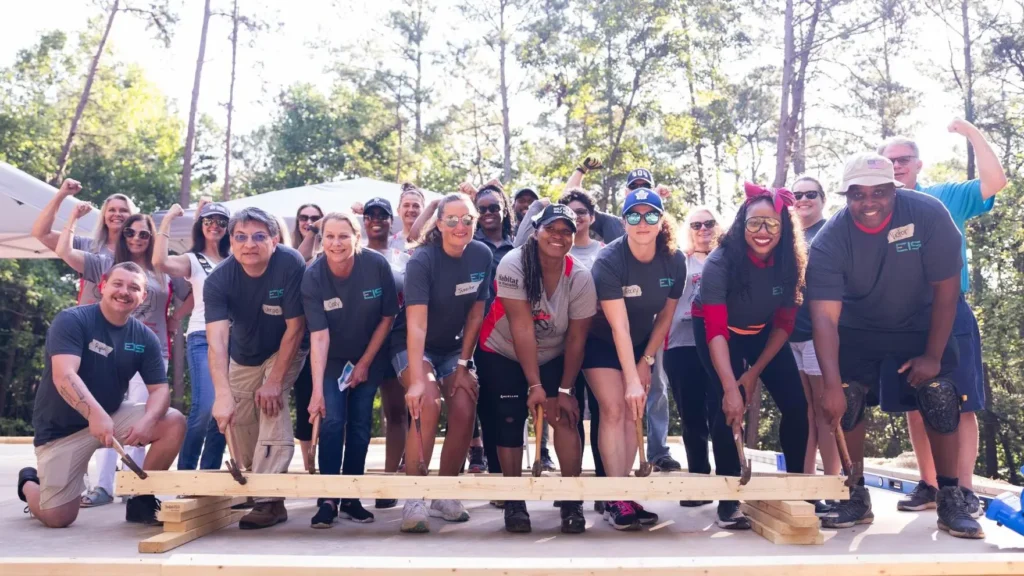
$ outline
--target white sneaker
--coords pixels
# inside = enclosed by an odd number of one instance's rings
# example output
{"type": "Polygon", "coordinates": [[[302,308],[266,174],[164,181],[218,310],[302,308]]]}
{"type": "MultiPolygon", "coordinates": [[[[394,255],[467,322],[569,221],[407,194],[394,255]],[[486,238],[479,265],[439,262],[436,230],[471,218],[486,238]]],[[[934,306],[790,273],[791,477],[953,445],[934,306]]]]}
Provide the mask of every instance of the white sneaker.
{"type": "Polygon", "coordinates": [[[470,515],[459,500],[449,499],[444,500],[433,500],[430,506],[429,513],[430,517],[440,517],[449,522],[465,522],[470,519],[470,515]]]}
{"type": "Polygon", "coordinates": [[[405,503],[402,514],[402,520],[400,528],[400,532],[411,533],[425,533],[429,532],[429,522],[426,504],[424,500],[420,499],[418,500],[409,500],[405,503]]]}

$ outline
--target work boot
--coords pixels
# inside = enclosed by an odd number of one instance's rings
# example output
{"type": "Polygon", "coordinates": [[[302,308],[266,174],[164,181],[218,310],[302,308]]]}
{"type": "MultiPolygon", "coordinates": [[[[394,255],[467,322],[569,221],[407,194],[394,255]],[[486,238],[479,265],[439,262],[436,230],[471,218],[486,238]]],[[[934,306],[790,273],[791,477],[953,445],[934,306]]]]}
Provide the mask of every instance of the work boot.
{"type": "Polygon", "coordinates": [[[375,519],[374,515],[368,511],[364,509],[359,499],[342,499],[338,511],[339,517],[359,523],[372,523],[375,519]]]}
{"type": "Polygon", "coordinates": [[[315,529],[326,529],[331,527],[336,520],[338,515],[336,505],[333,499],[325,499],[319,503],[317,512],[311,520],[311,527],[315,529]]]}
{"type": "Polygon", "coordinates": [[[655,471],[660,472],[678,472],[682,470],[681,464],[669,455],[666,455],[652,462],[655,471]]]}
{"type": "Polygon", "coordinates": [[[717,517],[716,524],[721,528],[731,530],[748,530],[752,528],[749,519],[740,511],[739,501],[719,501],[717,512],[717,517]]]}
{"type": "Polygon", "coordinates": [[[554,463],[547,448],[542,448],[541,455],[541,461],[544,472],[545,471],[551,472],[556,470],[554,463]]]}
{"type": "Polygon", "coordinates": [[[400,531],[406,533],[425,533],[429,532],[429,522],[426,504],[424,500],[420,499],[407,500],[403,509],[400,531]]]}
{"type": "Polygon", "coordinates": [[[27,503],[27,499],[23,491],[24,485],[29,482],[33,482],[41,486],[37,471],[34,467],[26,467],[19,471],[17,486],[17,494],[20,500],[27,503]]]}
{"type": "Polygon", "coordinates": [[[152,526],[161,526],[163,523],[157,519],[157,513],[161,507],[160,501],[154,495],[138,495],[128,499],[126,505],[126,522],[137,523],[152,526]]]}
{"type": "Polygon", "coordinates": [[[830,512],[821,518],[821,526],[825,528],[848,528],[860,524],[871,524],[874,518],[871,508],[870,494],[865,486],[857,486],[850,489],[850,499],[836,503],[832,508],[830,512]]]}
{"type": "Polygon", "coordinates": [[[397,499],[382,499],[378,498],[375,502],[374,509],[388,509],[393,508],[397,506],[397,499]]]}
{"type": "Polygon", "coordinates": [[[929,485],[922,479],[908,496],[897,503],[897,509],[901,511],[920,511],[931,508],[936,508],[936,497],[937,489],[929,485]]]}
{"type": "Polygon", "coordinates": [[[469,473],[474,474],[483,473],[487,471],[487,461],[483,447],[470,447],[469,452],[469,473]]]}
{"type": "Polygon", "coordinates": [[[252,509],[256,503],[255,498],[251,497],[247,497],[245,502],[240,503],[235,505],[231,507],[233,510],[237,510],[252,509]]]}
{"type": "Polygon", "coordinates": [[[585,518],[583,514],[582,502],[578,501],[563,501],[560,506],[561,520],[561,532],[568,534],[579,534],[585,532],[585,518]]]}
{"type": "MultiPolygon", "coordinates": [[[[466,522],[470,519],[470,515],[459,500],[451,499],[439,499],[431,502],[428,512],[431,517],[440,517],[449,522],[466,522]]],[[[507,508],[508,502],[505,503],[507,508]]]]}
{"type": "Polygon", "coordinates": [[[504,510],[504,521],[506,531],[513,533],[527,533],[531,532],[531,526],[530,517],[524,501],[507,501],[504,510]]]}
{"type": "Polygon", "coordinates": [[[939,490],[937,494],[937,524],[939,529],[947,532],[954,537],[969,539],[982,539],[985,535],[979,523],[970,515],[964,494],[958,486],[948,486],[939,490]]]}
{"type": "Polygon", "coordinates": [[[961,486],[960,489],[964,494],[967,511],[972,518],[976,519],[981,517],[983,513],[980,500],[973,490],[961,486]]]}
{"type": "Polygon", "coordinates": [[[288,517],[287,510],[282,499],[269,502],[257,502],[251,511],[240,519],[239,524],[239,528],[243,530],[249,530],[267,528],[286,521],[288,517]]]}

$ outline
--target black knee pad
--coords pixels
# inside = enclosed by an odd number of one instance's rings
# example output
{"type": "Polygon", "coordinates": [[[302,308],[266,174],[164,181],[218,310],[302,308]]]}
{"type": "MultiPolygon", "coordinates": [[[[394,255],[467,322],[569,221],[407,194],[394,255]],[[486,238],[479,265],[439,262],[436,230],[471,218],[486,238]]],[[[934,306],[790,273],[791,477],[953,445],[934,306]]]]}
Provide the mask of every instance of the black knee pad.
{"type": "Polygon", "coordinates": [[[499,447],[512,448],[522,448],[524,439],[523,435],[525,423],[527,418],[526,397],[526,391],[515,394],[497,394],[495,398],[495,405],[493,411],[493,416],[495,420],[492,425],[495,430],[495,445],[499,447]]]}
{"type": "Polygon", "coordinates": [[[846,411],[841,420],[842,429],[846,432],[852,431],[863,419],[865,411],[866,397],[868,393],[868,387],[858,382],[854,381],[855,382],[843,383],[843,391],[846,399],[847,405],[846,411]]]}
{"type": "Polygon", "coordinates": [[[940,378],[925,383],[916,388],[916,397],[921,416],[927,426],[942,434],[949,434],[955,432],[958,428],[960,417],[961,397],[956,387],[952,381],[946,378],[940,378]]]}

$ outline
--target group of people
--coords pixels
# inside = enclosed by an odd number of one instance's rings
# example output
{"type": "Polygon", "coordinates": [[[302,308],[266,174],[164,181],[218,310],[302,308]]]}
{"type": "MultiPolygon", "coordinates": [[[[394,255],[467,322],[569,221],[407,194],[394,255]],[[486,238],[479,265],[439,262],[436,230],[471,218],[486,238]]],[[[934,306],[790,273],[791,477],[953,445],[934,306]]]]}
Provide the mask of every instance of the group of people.
{"type": "MultiPolygon", "coordinates": [[[[650,460],[662,471],[680,470],[667,447],[669,391],[681,416],[688,471],[710,475],[709,440],[717,475],[740,476],[741,463],[735,447],[748,403],[762,383],[780,412],[779,440],[789,473],[815,472],[819,452],[826,475],[841,473],[834,431],[841,425],[854,463],[864,460],[864,410],[877,404],[886,412],[907,412],[922,482],[898,507],[904,511],[937,507],[938,527],[957,537],[982,538],[979,501],[970,488],[978,438],[974,412],[983,406],[978,325],[963,295],[968,289],[964,221],[987,211],[1007,178],[978,128],[958,119],[949,128],[966,136],[976,150],[981,180],[923,188],[916,181],[922,166],[915,143],[899,137],[848,160],[836,191],[846,204],[826,220],[826,191],[817,178],[802,174],[785,190],[748,183],[730,226],[708,206],[690,207],[680,229],[664,208],[673,195],[644,168],[628,173],[619,218],[599,211],[582,184],[586,173],[603,168],[597,158],[584,158],[555,203],[524,187],[510,198],[497,180],[429,202],[415,185],[403,185],[397,212],[383,197],[328,214],[312,203],[299,207],[290,239],[279,218],[253,206],[230,213],[223,204],[200,202],[192,229],[191,251],[169,256],[170,224],[184,212],[173,205],[158,227],[121,194],[106,199],[94,237],[75,236],[76,221],[92,208],[79,203],[61,232],[51,231],[58,207],[81,186],[68,179],[35,224],[34,235],[82,275],[80,305],[58,313],[50,327],[33,420],[38,465],[19,474],[18,495],[46,526],[67,526],[82,508],[111,502],[115,455],[108,449],[119,440],[145,469],[219,469],[227,442],[241,466],[255,473],[285,473],[299,439],[308,469],[313,423],[320,420],[319,467],[321,474],[364,474],[377,390],[381,392],[387,442],[385,471],[421,476],[431,461],[443,403],[447,420],[439,473],[446,476],[482,470],[520,477],[525,427],[530,416],[550,424],[561,475],[581,475],[585,414],[589,413],[591,447],[598,476],[627,477],[637,454],[637,427],[647,421],[650,460]],[[170,406],[166,371],[169,335],[186,315],[192,405],[187,419],[170,406]],[[94,451],[99,477],[87,493],[83,478],[94,451]],[[288,397],[294,391],[296,419],[293,427],[288,397]]],[[[431,517],[462,523],[471,517],[459,500],[411,500],[403,505],[401,531],[428,532],[431,517]]],[[[863,480],[845,501],[815,503],[823,526],[842,529],[874,519],[863,480]]],[[[637,530],[659,519],[636,501],[595,502],[595,508],[616,530],[637,530]]],[[[327,529],[339,518],[366,523],[375,517],[358,501],[324,494],[310,524],[327,529]]],[[[239,523],[244,530],[269,527],[288,519],[282,498],[259,498],[239,523]]],[[[152,495],[129,498],[126,520],[154,524],[159,503],[152,495]]],[[[727,530],[751,528],[737,501],[719,501],[716,523],[727,530]]],[[[586,530],[582,501],[561,501],[561,531],[572,534],[586,530]]],[[[525,501],[501,501],[509,532],[532,530],[525,501]]],[[[375,509],[396,507],[396,500],[378,499],[375,509]]],[[[705,506],[707,501],[682,500],[681,506],[705,506]]]]}

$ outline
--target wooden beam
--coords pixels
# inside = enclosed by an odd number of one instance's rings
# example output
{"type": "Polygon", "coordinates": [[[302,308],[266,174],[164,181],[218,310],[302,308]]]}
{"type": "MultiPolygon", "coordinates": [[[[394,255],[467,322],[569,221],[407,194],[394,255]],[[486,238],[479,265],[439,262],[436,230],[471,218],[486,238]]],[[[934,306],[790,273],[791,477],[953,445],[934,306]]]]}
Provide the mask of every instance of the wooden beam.
{"type": "Polygon", "coordinates": [[[7,576],[161,576],[163,568],[161,559],[95,558],[16,558],[0,558],[0,574],[7,576]]]}
{"type": "Polygon", "coordinates": [[[787,500],[848,498],[848,492],[840,477],[818,476],[754,476],[746,486],[739,486],[739,478],[698,475],[679,477],[658,475],[645,478],[592,478],[530,477],[514,478],[491,475],[450,477],[313,475],[305,474],[246,474],[247,484],[239,485],[227,472],[151,471],[145,481],[129,472],[118,473],[116,493],[120,495],[153,494],[191,494],[209,496],[235,496],[313,498],[325,496],[355,498],[411,498],[489,500],[680,500],[787,500]]]}
{"type": "Polygon", "coordinates": [[[229,508],[230,507],[212,511],[200,516],[187,520],[179,522],[173,522],[163,521],[163,532],[186,532],[199,527],[221,519],[236,512],[238,512],[229,508]]]}
{"type": "Polygon", "coordinates": [[[184,532],[164,532],[145,540],[140,541],[138,545],[138,553],[162,553],[192,541],[220,529],[238,522],[241,517],[245,515],[248,511],[232,511],[231,514],[215,521],[184,532]]]}
{"type": "Polygon", "coordinates": [[[759,522],[752,517],[747,518],[751,524],[752,530],[774,544],[820,545],[824,543],[824,537],[818,530],[813,533],[797,535],[793,534],[783,534],[759,522]]]}
{"type": "Polygon", "coordinates": [[[228,509],[232,506],[246,502],[246,497],[203,497],[208,498],[213,502],[204,507],[198,508],[194,507],[184,511],[169,510],[163,507],[158,513],[158,519],[163,522],[170,522],[174,523],[187,521],[204,516],[216,511],[224,509],[228,509]]]}
{"type": "MultiPolygon", "coordinates": [[[[779,519],[749,504],[743,503],[741,507],[742,512],[750,518],[755,520],[761,524],[783,535],[808,536],[813,536],[819,532],[819,526],[805,527],[798,527],[787,523],[785,519],[779,519]]],[[[165,523],[165,531],[168,527],[165,523]]]]}
{"type": "Polygon", "coordinates": [[[166,500],[161,503],[161,512],[186,512],[203,508],[208,508],[212,505],[221,503],[232,498],[228,497],[203,496],[198,497],[192,497],[170,500],[166,500]]]}
{"type": "Polygon", "coordinates": [[[819,519],[815,515],[805,516],[806,515],[793,516],[779,507],[775,506],[776,503],[771,501],[756,501],[753,500],[744,502],[746,505],[759,510],[764,513],[781,520],[787,524],[797,528],[805,528],[818,527],[820,523],[819,519]]]}

